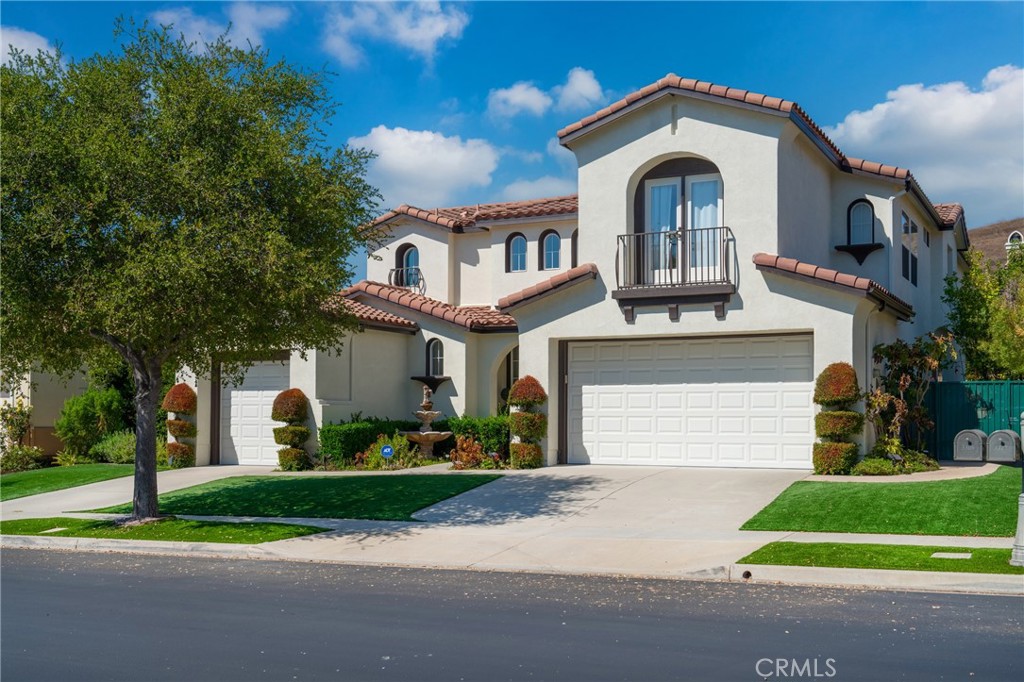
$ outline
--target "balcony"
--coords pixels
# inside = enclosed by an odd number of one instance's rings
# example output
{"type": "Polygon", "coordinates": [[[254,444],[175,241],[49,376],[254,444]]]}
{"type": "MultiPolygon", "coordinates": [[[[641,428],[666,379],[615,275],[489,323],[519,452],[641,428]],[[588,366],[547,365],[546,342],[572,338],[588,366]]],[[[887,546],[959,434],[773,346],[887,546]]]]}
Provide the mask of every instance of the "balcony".
{"type": "Polygon", "coordinates": [[[388,278],[388,283],[393,286],[398,287],[405,288],[420,294],[425,294],[426,288],[425,279],[418,267],[409,267],[407,268],[395,268],[390,270],[388,278]]]}
{"type": "Polygon", "coordinates": [[[723,304],[736,290],[734,278],[735,268],[734,238],[729,227],[716,227],[620,235],[617,240],[616,265],[616,289],[611,295],[623,305],[669,304],[710,302],[723,304]]]}

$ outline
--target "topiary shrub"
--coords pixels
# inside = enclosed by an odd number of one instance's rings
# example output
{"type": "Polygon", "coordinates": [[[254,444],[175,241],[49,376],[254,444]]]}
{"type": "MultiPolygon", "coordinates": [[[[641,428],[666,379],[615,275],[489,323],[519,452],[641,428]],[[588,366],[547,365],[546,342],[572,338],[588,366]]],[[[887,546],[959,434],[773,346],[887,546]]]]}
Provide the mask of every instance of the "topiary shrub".
{"type": "Polygon", "coordinates": [[[276,444],[298,448],[306,443],[310,435],[310,429],[304,426],[298,425],[286,425],[288,426],[278,427],[273,429],[274,437],[276,444]]]}
{"type": "Polygon", "coordinates": [[[510,464],[513,469],[529,469],[538,468],[543,465],[543,452],[539,445],[531,443],[512,443],[510,446],[510,464]]]}
{"type": "Polygon", "coordinates": [[[302,449],[291,447],[285,447],[278,451],[279,468],[283,471],[302,471],[310,468],[312,463],[307,453],[302,449]]]}
{"type": "Polygon", "coordinates": [[[541,413],[523,412],[514,412],[509,415],[511,432],[518,436],[525,442],[536,442],[542,440],[547,434],[548,421],[546,415],[541,413]]]}
{"type": "Polygon", "coordinates": [[[297,387],[280,392],[273,402],[271,420],[293,424],[300,424],[306,421],[308,416],[308,400],[304,393],[297,387]]]}
{"type": "Polygon", "coordinates": [[[61,439],[65,451],[82,459],[86,458],[91,447],[109,434],[122,429],[123,400],[117,390],[110,388],[102,391],[91,389],[80,395],[69,398],[64,404],[60,414],[54,425],[54,432],[61,439]]]}
{"type": "Polygon", "coordinates": [[[844,441],[863,428],[864,415],[858,412],[835,410],[821,412],[815,416],[815,427],[816,433],[820,438],[838,441],[844,441]]]}
{"type": "Polygon", "coordinates": [[[191,415],[195,414],[197,407],[197,397],[195,392],[192,387],[185,383],[177,383],[169,389],[162,402],[161,407],[168,412],[184,415],[191,415]]]}
{"type": "Polygon", "coordinates": [[[859,476],[883,476],[894,475],[902,473],[896,463],[886,458],[871,457],[863,460],[856,464],[852,469],[851,474],[859,476]]]}
{"type": "Polygon", "coordinates": [[[168,465],[172,468],[183,468],[195,466],[195,452],[192,446],[185,443],[176,442],[172,442],[167,444],[166,448],[168,460],[168,465]]]}
{"type": "Polygon", "coordinates": [[[509,405],[525,409],[543,404],[547,401],[548,397],[546,393],[536,378],[528,375],[521,378],[514,383],[509,391],[508,402],[509,405]]]}
{"type": "Polygon", "coordinates": [[[813,447],[813,462],[815,474],[834,475],[841,475],[849,473],[857,460],[858,448],[855,443],[825,442],[823,443],[815,443],[813,447]]]}
{"type": "Polygon", "coordinates": [[[858,401],[861,397],[859,385],[855,370],[849,363],[839,362],[828,365],[816,379],[813,401],[817,404],[824,406],[848,406],[858,401]]]}
{"type": "Polygon", "coordinates": [[[6,449],[0,460],[0,473],[9,473],[37,469],[43,467],[48,458],[41,448],[21,445],[14,445],[6,449]]]}
{"type": "Polygon", "coordinates": [[[196,425],[190,421],[178,419],[171,419],[166,422],[168,432],[177,439],[186,438],[194,438],[197,433],[196,425]]]}

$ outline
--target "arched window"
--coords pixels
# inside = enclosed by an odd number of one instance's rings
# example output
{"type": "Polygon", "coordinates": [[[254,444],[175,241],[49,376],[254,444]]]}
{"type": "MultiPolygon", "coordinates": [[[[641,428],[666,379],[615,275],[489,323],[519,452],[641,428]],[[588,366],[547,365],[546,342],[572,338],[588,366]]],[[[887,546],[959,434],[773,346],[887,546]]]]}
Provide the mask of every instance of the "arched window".
{"type": "Polygon", "coordinates": [[[444,376],[444,354],[443,345],[440,340],[435,338],[430,340],[427,345],[427,353],[426,372],[428,376],[444,376]]]}
{"type": "Polygon", "coordinates": [[[539,269],[544,270],[555,270],[561,267],[560,263],[561,241],[559,234],[553,230],[549,230],[542,234],[540,241],[540,258],[539,269]]]}
{"type": "Polygon", "coordinates": [[[574,268],[578,266],[578,228],[573,231],[571,238],[571,267],[574,268]]]}
{"type": "Polygon", "coordinates": [[[419,257],[418,250],[413,244],[403,244],[396,251],[396,261],[392,281],[395,286],[410,287],[415,287],[419,286],[421,279],[421,274],[419,268],[419,257]]]}
{"type": "Polygon", "coordinates": [[[874,225],[874,214],[872,205],[866,200],[861,199],[852,203],[848,210],[848,244],[853,245],[874,243],[873,229],[874,225]]]}
{"type": "Polygon", "coordinates": [[[526,238],[521,234],[517,233],[513,233],[506,239],[506,272],[525,272],[527,268],[527,245],[526,238]]]}
{"type": "Polygon", "coordinates": [[[1006,247],[1007,249],[1024,247],[1024,237],[1021,232],[1017,231],[1013,231],[1009,236],[1006,243],[1006,247]]]}

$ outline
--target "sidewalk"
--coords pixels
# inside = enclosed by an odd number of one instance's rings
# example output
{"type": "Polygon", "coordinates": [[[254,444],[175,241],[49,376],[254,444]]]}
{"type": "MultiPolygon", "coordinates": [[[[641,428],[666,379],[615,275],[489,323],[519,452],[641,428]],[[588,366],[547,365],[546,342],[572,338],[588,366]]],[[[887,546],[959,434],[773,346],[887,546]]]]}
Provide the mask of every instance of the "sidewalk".
{"type": "MultiPolygon", "coordinates": [[[[557,467],[517,472],[416,513],[417,523],[318,519],[186,517],[233,521],[267,521],[305,524],[327,528],[329,532],[254,546],[89,539],[4,536],[1,546],[235,557],[439,568],[589,574],[609,574],[645,577],[794,583],[1013,594],[1024,595],[1024,579],[1020,576],[737,565],[737,560],[772,541],[870,543],[1009,548],[1013,538],[980,538],[743,531],[735,530],[789,484],[805,477],[807,472],[613,467],[557,467]]],[[[120,479],[3,503],[3,518],[40,517],[119,503],[130,498],[130,480],[120,479]]],[[[267,472],[261,467],[208,467],[160,473],[162,492],[226,476],[267,472]]]]}

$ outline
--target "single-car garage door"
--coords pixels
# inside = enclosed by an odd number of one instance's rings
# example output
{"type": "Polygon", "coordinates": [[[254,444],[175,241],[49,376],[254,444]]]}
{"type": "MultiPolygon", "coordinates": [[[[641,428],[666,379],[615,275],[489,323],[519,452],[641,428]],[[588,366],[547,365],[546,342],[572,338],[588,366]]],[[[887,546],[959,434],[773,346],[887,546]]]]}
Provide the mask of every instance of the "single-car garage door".
{"type": "Polygon", "coordinates": [[[278,463],[277,450],[281,447],[274,442],[273,427],[282,425],[272,421],[271,414],[273,401],[279,392],[289,387],[289,367],[287,362],[259,362],[250,367],[241,386],[223,386],[221,395],[220,460],[221,464],[255,464],[274,465],[278,463]]]}
{"type": "Polygon", "coordinates": [[[813,346],[810,335],[799,335],[685,339],[573,342],[568,345],[568,462],[576,463],[727,467],[810,468],[813,433],[813,346]]]}

